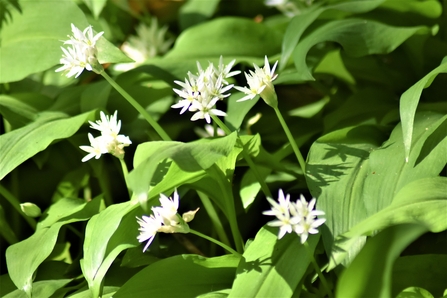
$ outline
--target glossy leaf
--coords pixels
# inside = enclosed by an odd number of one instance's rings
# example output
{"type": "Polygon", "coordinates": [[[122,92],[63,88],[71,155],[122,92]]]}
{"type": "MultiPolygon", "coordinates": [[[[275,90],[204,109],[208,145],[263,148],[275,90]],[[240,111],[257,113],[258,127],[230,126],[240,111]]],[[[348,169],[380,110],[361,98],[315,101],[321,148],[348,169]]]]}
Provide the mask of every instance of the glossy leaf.
{"type": "Polygon", "coordinates": [[[254,240],[248,247],[244,254],[236,273],[237,274],[231,291],[229,297],[291,297],[297,286],[306,272],[307,268],[310,263],[309,253],[313,254],[319,239],[319,235],[311,235],[308,240],[309,249],[300,243],[299,237],[294,233],[288,234],[279,240],[277,238],[278,228],[264,227],[259,231],[254,240]]]}
{"type": "Polygon", "coordinates": [[[290,22],[285,33],[282,45],[281,57],[279,65],[280,70],[284,69],[297,44],[298,44],[304,32],[321,14],[327,10],[334,10],[355,13],[364,13],[374,9],[386,0],[367,0],[365,1],[360,1],[344,2],[326,6],[313,6],[317,8],[308,10],[305,13],[295,16],[290,22]]]}
{"type": "Polygon", "coordinates": [[[315,45],[322,42],[330,41],[339,43],[347,54],[356,57],[364,56],[374,54],[383,54],[391,52],[407,39],[420,30],[429,30],[424,26],[412,27],[394,27],[373,21],[367,21],[363,19],[347,19],[333,21],[321,26],[302,39],[295,49],[293,55],[296,69],[300,71],[299,77],[296,79],[303,80],[314,80],[306,61],[306,57],[310,49],[315,45]]]}
{"type": "Polygon", "coordinates": [[[11,15],[12,21],[4,25],[1,32],[1,43],[0,47],[2,58],[0,61],[0,83],[17,81],[22,79],[30,74],[45,70],[59,63],[62,53],[60,48],[63,44],[60,40],[66,40],[68,35],[71,31],[70,23],[74,23],[77,26],[84,28],[88,25],[84,15],[74,2],[70,1],[59,1],[55,2],[42,0],[37,0],[33,1],[20,1],[21,12],[13,9],[11,15]]]}
{"type": "Polygon", "coordinates": [[[191,27],[183,32],[178,38],[172,50],[166,54],[164,59],[174,59],[219,57],[221,55],[227,58],[230,56],[241,56],[262,57],[265,55],[271,56],[280,52],[281,35],[276,31],[266,26],[247,19],[235,17],[222,17],[210,21],[206,23],[191,27]]]}
{"type": "Polygon", "coordinates": [[[407,224],[388,228],[369,240],[365,246],[348,268],[344,270],[340,277],[336,290],[336,297],[366,297],[366,296],[386,298],[391,297],[391,285],[392,267],[394,262],[406,247],[426,231],[424,226],[413,224],[407,224]],[[365,266],[369,270],[364,270],[365,266]]]}
{"type": "MultiPolygon", "coordinates": [[[[63,287],[71,281],[71,279],[59,279],[55,280],[51,280],[39,281],[33,283],[32,297],[51,297],[59,289],[63,287]]],[[[2,297],[4,298],[27,298],[28,296],[23,292],[19,290],[16,290],[2,297]]]]}
{"type": "Polygon", "coordinates": [[[33,122],[28,125],[0,136],[0,150],[2,153],[0,161],[0,180],[15,168],[25,161],[39,152],[47,148],[53,141],[70,137],[85,123],[91,113],[85,113],[68,119],[67,115],[59,112],[44,112],[33,122]]]}
{"type": "Polygon", "coordinates": [[[194,255],[180,255],[161,260],[147,267],[136,274],[120,288],[114,296],[115,298],[132,297],[171,297],[178,296],[180,292],[182,297],[193,297],[210,292],[231,287],[239,258],[231,255],[212,258],[206,258],[194,255]]]}
{"type": "Polygon", "coordinates": [[[436,177],[417,180],[404,186],[394,198],[392,204],[379,212],[369,217],[336,239],[334,250],[329,267],[332,268],[343,260],[352,243],[355,243],[360,236],[370,234],[374,231],[383,229],[390,226],[409,223],[416,223],[424,226],[432,232],[440,232],[447,229],[447,221],[444,220],[447,209],[447,196],[446,187],[447,179],[444,177],[436,177]]]}
{"type": "Polygon", "coordinates": [[[220,157],[228,155],[233,148],[236,141],[236,133],[233,133],[229,136],[213,140],[209,140],[205,139],[198,142],[187,143],[175,142],[151,142],[140,144],[137,149],[134,159],[134,170],[129,174],[128,179],[129,186],[138,195],[147,193],[153,175],[159,163],[167,158],[174,160],[182,170],[189,172],[199,171],[211,167],[220,157]]]}
{"type": "Polygon", "coordinates": [[[412,144],[414,125],[414,119],[416,111],[423,89],[428,88],[431,84],[437,75],[441,73],[447,73],[447,58],[444,58],[440,65],[422,78],[405,92],[402,95],[400,99],[400,115],[402,123],[403,136],[403,140],[405,152],[405,157],[408,161],[412,144]]]}

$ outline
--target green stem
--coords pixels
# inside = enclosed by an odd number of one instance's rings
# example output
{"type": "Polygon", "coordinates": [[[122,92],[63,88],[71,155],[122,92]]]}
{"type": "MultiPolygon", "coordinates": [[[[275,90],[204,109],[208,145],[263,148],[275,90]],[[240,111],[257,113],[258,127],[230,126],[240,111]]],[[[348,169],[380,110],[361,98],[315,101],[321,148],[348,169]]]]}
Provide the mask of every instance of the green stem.
{"type": "Polygon", "coordinates": [[[121,166],[123,174],[123,175],[126,185],[128,189],[129,194],[129,198],[133,197],[132,196],[131,190],[130,190],[127,178],[128,178],[128,171],[127,166],[124,160],[124,158],[119,158],[119,159],[121,166]]]}
{"type": "Polygon", "coordinates": [[[230,247],[223,243],[217,240],[199,232],[192,229],[190,229],[190,233],[194,234],[205,239],[210,241],[220,246],[229,252],[236,256],[241,257],[242,255],[234,250],[230,247]]]}
{"type": "MultiPolygon", "coordinates": [[[[265,196],[268,197],[273,198],[273,197],[267,185],[264,180],[259,173],[255,164],[248,153],[246,148],[238,133],[238,141],[240,144],[242,148],[242,153],[244,158],[255,176],[258,181],[265,196]]],[[[213,119],[218,125],[227,135],[231,134],[231,132],[229,128],[216,116],[215,115],[211,115],[213,119]]]]}
{"type": "Polygon", "coordinates": [[[304,245],[307,251],[311,261],[321,281],[321,282],[327,293],[330,298],[333,298],[333,296],[332,292],[329,287],[325,277],[324,276],[321,271],[314,257],[312,252],[310,250],[309,246],[307,242],[305,242],[304,245]]]}
{"type": "Polygon", "coordinates": [[[278,107],[274,108],[276,114],[285,133],[290,143],[298,161],[303,172],[305,175],[306,168],[306,164],[304,159],[287,125],[278,107]]]}
{"type": "Polygon", "coordinates": [[[114,88],[141,114],[164,141],[171,141],[171,139],[168,135],[163,129],[151,116],[139,103],[120,86],[104,71],[100,73],[111,85],[114,88]]]}
{"type": "Polygon", "coordinates": [[[21,209],[19,200],[11,193],[4,187],[0,184],[0,195],[2,195],[13,207],[27,222],[33,229],[34,231],[36,228],[36,221],[32,218],[27,216],[21,209]]]}
{"type": "Polygon", "coordinates": [[[208,214],[213,225],[221,241],[222,241],[229,246],[230,242],[225,231],[221,222],[213,205],[208,196],[204,193],[200,191],[196,191],[199,196],[205,209],[208,214]]]}

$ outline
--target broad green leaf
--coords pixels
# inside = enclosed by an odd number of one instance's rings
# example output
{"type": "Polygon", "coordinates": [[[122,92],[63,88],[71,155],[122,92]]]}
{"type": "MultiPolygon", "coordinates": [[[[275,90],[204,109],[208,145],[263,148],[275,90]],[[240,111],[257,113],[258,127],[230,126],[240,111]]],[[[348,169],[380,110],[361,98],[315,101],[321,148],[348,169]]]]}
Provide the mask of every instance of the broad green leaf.
{"type": "Polygon", "coordinates": [[[369,157],[369,163],[367,175],[364,180],[363,191],[363,197],[368,215],[372,215],[391,204],[399,190],[410,182],[427,177],[434,177],[438,176],[447,163],[447,137],[433,146],[430,153],[422,161],[418,162],[419,153],[424,145],[425,141],[431,134],[447,117],[441,114],[429,112],[421,112],[416,115],[414,126],[414,134],[413,151],[410,155],[409,162],[405,162],[403,146],[400,141],[402,138],[402,131],[399,124],[393,131],[390,137],[379,149],[372,152],[369,157]]]}
{"type": "Polygon", "coordinates": [[[5,298],[16,298],[39,297],[51,297],[59,289],[63,287],[67,284],[73,280],[70,279],[55,279],[57,280],[52,280],[38,281],[33,283],[32,291],[31,296],[27,296],[23,291],[18,290],[18,289],[2,297],[5,298]]]}
{"type": "MultiPolygon", "coordinates": [[[[98,272],[102,267],[105,258],[107,257],[106,252],[109,241],[117,229],[123,217],[135,207],[135,205],[131,205],[129,201],[124,203],[111,205],[101,212],[91,218],[88,222],[85,233],[84,248],[84,257],[81,263],[81,267],[90,289],[94,298],[99,295],[100,288],[105,272],[102,274],[98,274],[98,272]]],[[[107,263],[107,269],[110,263],[107,263]]]]}
{"type": "Polygon", "coordinates": [[[386,0],[367,0],[365,1],[355,1],[345,2],[323,7],[314,6],[315,9],[308,10],[304,13],[296,16],[292,19],[286,31],[283,39],[281,55],[279,66],[279,70],[283,70],[287,64],[288,60],[292,54],[296,46],[299,42],[303,33],[321,14],[327,10],[335,10],[356,13],[363,13],[374,9],[386,0]]]}
{"type": "Polygon", "coordinates": [[[38,113],[39,112],[47,108],[52,104],[53,100],[46,96],[40,94],[32,93],[19,93],[21,94],[0,95],[0,112],[5,119],[12,125],[13,129],[24,126],[36,118],[38,113]]]}
{"type": "Polygon", "coordinates": [[[132,297],[173,297],[177,296],[188,297],[193,297],[213,291],[230,288],[233,281],[236,268],[240,258],[230,255],[211,258],[206,258],[194,255],[180,255],[161,260],[153,264],[148,266],[135,275],[120,288],[114,296],[115,298],[132,297]]]}
{"type": "MultiPolygon", "coordinates": [[[[311,147],[308,155],[306,171],[307,171],[306,180],[311,194],[318,199],[317,204],[319,210],[325,211],[326,225],[329,229],[330,233],[323,232],[323,241],[328,251],[332,245],[333,239],[367,217],[365,203],[362,199],[363,184],[368,170],[368,160],[370,152],[379,146],[384,137],[381,131],[375,126],[350,127],[335,131],[325,135],[318,139],[311,147]]],[[[353,251],[358,251],[363,245],[363,241],[359,240],[355,247],[351,247],[353,251]]]]}
{"type": "Polygon", "coordinates": [[[403,256],[397,259],[393,268],[393,285],[392,289],[393,293],[393,297],[396,297],[399,292],[411,286],[418,287],[428,290],[436,297],[442,297],[445,286],[445,282],[447,279],[447,271],[444,269],[447,268],[447,255],[443,254],[425,254],[421,255],[417,255],[403,256]]]}
{"type": "Polygon", "coordinates": [[[424,226],[414,224],[400,225],[391,227],[381,232],[368,241],[364,247],[347,269],[342,272],[336,288],[336,297],[368,297],[366,296],[386,298],[391,297],[391,289],[392,269],[394,261],[398,258],[401,252],[411,243],[427,230],[424,226]]]}
{"type": "MultiPolygon", "coordinates": [[[[50,219],[46,223],[51,225],[42,224],[37,226],[35,233],[28,238],[22,241],[8,247],[6,251],[6,260],[10,277],[18,289],[30,295],[33,290],[32,280],[35,272],[38,267],[50,254],[54,247],[61,227],[72,222],[85,221],[98,212],[99,200],[95,200],[91,202],[82,204],[83,209],[79,210],[79,207],[73,209],[61,208],[66,206],[67,201],[62,201],[53,205],[46,213],[50,219]],[[53,212],[59,212],[55,215],[53,212]]],[[[79,200],[71,199],[78,202],[79,200]]],[[[79,206],[79,204],[74,205],[79,206]]]]}
{"type": "Polygon", "coordinates": [[[264,25],[245,18],[233,17],[221,17],[187,29],[178,37],[173,49],[164,56],[166,60],[178,59],[205,58],[219,57],[221,54],[225,57],[236,56],[262,57],[265,55],[271,56],[280,52],[281,37],[280,33],[264,25]]]}
{"type": "Polygon", "coordinates": [[[96,20],[97,19],[101,13],[107,2],[107,0],[83,0],[83,1],[89,8],[96,20]]]}
{"type": "Polygon", "coordinates": [[[305,274],[310,263],[309,254],[313,254],[319,239],[319,235],[311,235],[308,241],[309,249],[300,243],[299,237],[294,233],[285,235],[282,239],[278,240],[277,237],[278,228],[263,227],[258,233],[253,241],[244,253],[236,273],[237,274],[229,297],[291,297],[297,286],[305,274]]]}
{"type": "Polygon", "coordinates": [[[419,31],[426,31],[429,29],[423,26],[411,27],[395,27],[372,21],[368,21],[361,19],[348,19],[346,20],[338,20],[329,22],[316,29],[304,38],[298,44],[294,51],[293,55],[296,69],[300,71],[299,77],[296,79],[303,80],[314,80],[307,65],[306,58],[307,54],[312,47],[318,43],[330,41],[339,43],[347,54],[356,57],[364,56],[374,54],[383,54],[391,52],[411,36],[419,31]]]}
{"type": "Polygon", "coordinates": [[[47,148],[53,141],[70,137],[77,131],[88,118],[91,113],[86,113],[73,117],[68,118],[66,114],[55,112],[42,112],[36,120],[28,125],[0,136],[0,180],[15,168],[25,161],[39,152],[47,148]]]}
{"type": "Polygon", "coordinates": [[[420,97],[422,93],[422,90],[429,87],[437,75],[441,73],[447,73],[447,58],[444,58],[440,65],[434,69],[406,91],[402,95],[400,99],[400,114],[402,125],[403,136],[403,140],[405,152],[405,159],[408,161],[412,144],[413,133],[414,125],[414,120],[416,112],[420,97]]]}
{"type": "Polygon", "coordinates": [[[20,80],[33,73],[43,71],[59,63],[62,53],[60,48],[63,44],[61,40],[67,40],[67,34],[71,33],[71,29],[70,24],[73,23],[81,28],[87,27],[87,22],[83,13],[73,1],[58,1],[34,0],[32,1],[20,1],[21,12],[16,10],[12,10],[11,17],[12,21],[5,24],[1,31],[1,42],[0,49],[1,53],[0,68],[0,83],[11,82],[20,80]]]}
{"type": "Polygon", "coordinates": [[[241,92],[233,94],[228,98],[228,107],[226,113],[228,114],[225,118],[225,122],[228,127],[232,130],[240,129],[245,117],[251,109],[258,101],[261,98],[258,96],[254,99],[240,102],[236,102],[245,95],[241,92]]]}
{"type": "Polygon", "coordinates": [[[370,234],[374,231],[383,229],[390,226],[409,223],[415,223],[423,225],[432,232],[440,232],[447,229],[447,222],[444,217],[447,211],[447,179],[444,177],[436,177],[417,180],[404,186],[394,198],[392,204],[361,222],[336,239],[335,244],[334,252],[330,262],[329,268],[332,268],[346,257],[346,253],[350,247],[360,236],[370,234]]]}
{"type": "Polygon", "coordinates": [[[147,193],[153,175],[160,162],[168,158],[174,160],[181,169],[188,172],[193,172],[202,170],[211,167],[217,160],[223,156],[227,156],[232,150],[236,141],[236,132],[230,135],[222,138],[211,140],[205,139],[195,142],[188,143],[174,142],[148,142],[139,145],[135,154],[134,161],[134,170],[129,174],[128,179],[129,187],[134,191],[137,196],[142,195],[147,193]]]}
{"type": "Polygon", "coordinates": [[[380,6],[386,9],[389,9],[405,13],[416,13],[423,16],[431,18],[437,18],[441,16],[442,12],[442,5],[439,1],[435,0],[426,0],[424,1],[386,1],[380,6]]]}
{"type": "Polygon", "coordinates": [[[96,109],[105,109],[111,90],[111,86],[106,80],[90,84],[89,84],[87,88],[82,92],[80,100],[80,106],[82,112],[90,111],[96,109]]]}
{"type": "Polygon", "coordinates": [[[209,18],[215,13],[218,7],[220,0],[210,0],[206,1],[198,0],[190,0],[183,5],[180,9],[179,20],[180,26],[183,32],[187,28],[192,26],[197,25],[209,18]]]}

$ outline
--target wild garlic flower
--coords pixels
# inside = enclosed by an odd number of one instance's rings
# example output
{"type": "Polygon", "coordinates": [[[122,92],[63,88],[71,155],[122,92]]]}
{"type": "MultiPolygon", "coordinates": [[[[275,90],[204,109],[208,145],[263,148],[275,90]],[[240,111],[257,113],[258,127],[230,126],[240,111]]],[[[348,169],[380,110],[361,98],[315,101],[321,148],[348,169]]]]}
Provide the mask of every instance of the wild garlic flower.
{"type": "Polygon", "coordinates": [[[270,67],[267,56],[265,56],[265,64],[263,68],[260,68],[256,65],[254,65],[255,70],[254,72],[250,70],[249,73],[245,73],[245,74],[249,87],[243,87],[235,86],[234,88],[246,94],[246,96],[238,100],[239,101],[252,100],[256,95],[260,95],[263,100],[269,105],[274,108],[278,107],[277,106],[277,96],[272,82],[277,78],[277,74],[274,73],[277,67],[278,61],[277,60],[271,70],[270,67]]]}
{"type": "Polygon", "coordinates": [[[174,40],[173,38],[167,38],[166,34],[168,30],[167,26],[159,27],[157,18],[153,17],[149,26],[144,23],[140,23],[136,29],[136,36],[130,36],[127,41],[124,42],[121,47],[122,51],[135,61],[135,63],[123,63],[115,65],[115,69],[119,71],[126,71],[134,68],[140,65],[150,58],[166,53],[172,44],[174,40]]]}
{"type": "Polygon", "coordinates": [[[67,36],[71,38],[63,43],[70,45],[68,48],[61,47],[63,54],[60,63],[64,65],[56,70],[56,72],[65,72],[66,77],[70,77],[75,76],[76,79],[82,72],[85,69],[99,73],[103,70],[96,57],[97,52],[96,43],[103,34],[105,32],[101,32],[94,35],[93,32],[92,26],[88,26],[84,31],[79,30],[75,25],[71,24],[73,36],[67,36]]]}
{"type": "Polygon", "coordinates": [[[230,71],[234,64],[235,60],[226,65],[223,62],[223,58],[221,55],[219,64],[216,68],[212,63],[209,63],[208,67],[204,70],[198,61],[197,66],[198,71],[196,75],[188,71],[188,78],[185,78],[185,82],[179,81],[173,81],[183,89],[173,89],[176,94],[181,98],[179,102],[171,106],[173,108],[181,108],[180,114],[183,114],[187,110],[195,113],[190,120],[194,121],[201,119],[205,119],[209,124],[211,121],[211,115],[222,116],[226,116],[226,113],[215,108],[217,102],[231,95],[227,92],[234,86],[228,83],[227,79],[240,73],[240,71],[230,71]]]}
{"type": "Polygon", "coordinates": [[[169,198],[163,194],[160,194],[160,199],[159,199],[161,206],[153,207],[152,208],[153,215],[147,216],[142,216],[142,218],[137,218],[137,222],[141,225],[139,229],[140,233],[137,237],[138,241],[141,242],[148,241],[143,249],[143,253],[150,246],[157,232],[170,233],[188,233],[190,230],[187,223],[193,220],[195,215],[199,208],[195,210],[186,212],[181,217],[177,212],[179,204],[179,197],[176,189],[172,198],[169,198]]]}
{"type": "Polygon", "coordinates": [[[111,116],[106,116],[101,110],[100,116],[101,120],[97,120],[96,123],[89,121],[90,127],[101,132],[101,136],[95,138],[89,133],[88,135],[91,146],[80,146],[80,149],[90,153],[82,159],[82,163],[94,157],[98,160],[102,154],[109,153],[121,159],[124,157],[124,148],[132,143],[128,136],[119,134],[121,126],[121,120],[117,120],[117,111],[111,116]]]}
{"type": "Polygon", "coordinates": [[[288,193],[286,197],[280,188],[279,193],[278,203],[271,199],[267,198],[273,209],[263,212],[264,215],[275,216],[277,219],[268,223],[269,226],[278,227],[280,228],[278,236],[280,240],[285,234],[294,232],[300,236],[301,243],[306,242],[309,234],[315,234],[319,233],[317,228],[323,224],[326,219],[317,217],[325,214],[323,211],[313,210],[316,201],[314,197],[309,203],[305,200],[304,196],[300,195],[300,199],[295,202],[290,202],[290,197],[288,193]]]}

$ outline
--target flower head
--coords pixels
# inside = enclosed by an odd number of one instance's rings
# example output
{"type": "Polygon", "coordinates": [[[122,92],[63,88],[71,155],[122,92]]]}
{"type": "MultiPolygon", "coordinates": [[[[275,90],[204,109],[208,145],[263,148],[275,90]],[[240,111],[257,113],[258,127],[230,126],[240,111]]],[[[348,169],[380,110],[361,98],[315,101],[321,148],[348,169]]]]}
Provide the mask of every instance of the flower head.
{"type": "Polygon", "coordinates": [[[246,94],[246,96],[238,100],[239,101],[250,100],[256,97],[256,95],[260,95],[263,100],[269,105],[274,108],[277,107],[277,97],[272,81],[277,78],[277,74],[273,73],[275,72],[278,61],[276,61],[274,65],[271,69],[268,61],[267,56],[265,56],[265,63],[263,69],[254,64],[255,72],[251,71],[245,74],[249,88],[245,87],[239,87],[237,86],[234,88],[246,94]]]}
{"type": "Polygon", "coordinates": [[[98,73],[102,71],[102,67],[99,63],[96,57],[97,50],[96,47],[96,43],[103,34],[104,32],[97,33],[96,35],[93,34],[93,30],[91,26],[88,26],[83,32],[74,25],[71,24],[73,35],[68,37],[71,38],[63,43],[70,45],[67,49],[61,47],[63,55],[59,62],[64,65],[56,70],[56,72],[64,72],[67,77],[75,76],[76,79],[81,74],[84,69],[97,72],[98,73]]]}
{"type": "Polygon", "coordinates": [[[323,211],[313,210],[316,200],[314,198],[308,203],[302,195],[296,203],[290,202],[290,195],[285,196],[282,190],[280,188],[279,193],[278,203],[271,199],[267,198],[272,206],[272,210],[264,211],[263,214],[266,215],[275,216],[277,219],[268,223],[269,226],[279,227],[280,229],[277,239],[281,239],[285,234],[294,232],[299,235],[302,243],[304,243],[307,239],[309,234],[317,234],[318,232],[317,228],[323,224],[326,219],[317,217],[325,214],[323,211]]]}
{"type": "Polygon", "coordinates": [[[181,100],[177,103],[171,106],[173,108],[181,108],[180,114],[183,114],[187,110],[195,113],[190,120],[194,121],[201,119],[205,119],[209,124],[211,121],[211,115],[221,116],[225,116],[226,113],[215,108],[218,101],[222,100],[231,95],[227,93],[233,86],[226,79],[240,73],[240,71],[230,71],[236,60],[231,61],[228,65],[223,64],[223,58],[220,57],[219,65],[216,68],[211,62],[206,69],[203,69],[199,62],[197,62],[198,74],[193,74],[188,71],[188,78],[185,78],[185,82],[177,81],[173,81],[183,89],[173,89],[176,94],[180,96],[181,100]]]}
{"type": "Polygon", "coordinates": [[[118,134],[121,127],[121,121],[117,119],[117,112],[116,110],[113,116],[106,116],[101,110],[100,116],[101,120],[96,121],[96,123],[90,121],[91,128],[95,129],[101,132],[100,136],[95,138],[89,133],[88,135],[91,146],[80,146],[80,149],[90,153],[82,159],[82,163],[94,157],[97,159],[101,156],[101,154],[109,153],[119,158],[124,158],[124,147],[128,146],[132,143],[128,136],[118,134]]]}
{"type": "Polygon", "coordinates": [[[149,246],[158,232],[169,233],[188,233],[190,230],[187,222],[190,222],[194,217],[199,208],[195,210],[186,212],[181,217],[177,212],[179,204],[179,197],[176,189],[174,192],[173,199],[168,197],[163,194],[160,194],[160,202],[161,206],[153,207],[152,208],[153,215],[147,216],[143,216],[141,219],[137,217],[137,221],[140,225],[139,229],[140,233],[137,237],[138,241],[141,242],[148,241],[143,250],[144,253],[149,246]]]}
{"type": "Polygon", "coordinates": [[[144,23],[140,23],[136,29],[136,36],[130,36],[123,44],[121,48],[127,55],[135,61],[135,63],[124,63],[115,65],[115,69],[121,71],[126,71],[134,68],[144,63],[147,59],[155,57],[168,51],[174,40],[165,36],[168,30],[167,26],[159,27],[157,18],[153,17],[149,26],[144,23]]]}

